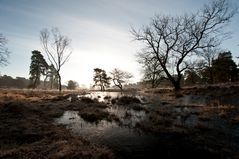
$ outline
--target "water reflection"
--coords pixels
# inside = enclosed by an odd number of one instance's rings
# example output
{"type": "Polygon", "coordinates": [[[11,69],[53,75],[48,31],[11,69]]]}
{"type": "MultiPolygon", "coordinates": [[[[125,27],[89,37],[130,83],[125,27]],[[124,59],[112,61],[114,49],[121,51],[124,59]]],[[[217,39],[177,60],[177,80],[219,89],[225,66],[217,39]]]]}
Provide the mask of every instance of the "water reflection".
{"type": "Polygon", "coordinates": [[[139,93],[125,92],[124,93],[118,92],[103,92],[95,91],[87,94],[81,95],[76,96],[79,98],[83,97],[87,97],[98,101],[100,102],[111,103],[112,98],[113,99],[117,99],[123,96],[127,96],[134,97],[140,100],[141,103],[147,103],[149,101],[147,96],[145,96],[139,93]]]}
{"type": "MultiPolygon", "coordinates": [[[[178,149],[177,145],[173,145],[175,139],[174,135],[166,134],[160,134],[161,136],[151,134],[140,131],[136,128],[137,124],[145,122],[151,124],[155,119],[157,123],[163,123],[168,121],[172,122],[164,128],[168,129],[170,127],[174,128],[174,131],[180,130],[195,129],[204,131],[205,130],[213,130],[224,135],[222,140],[226,140],[232,145],[239,148],[238,139],[239,126],[237,125],[232,127],[227,121],[218,115],[220,110],[219,106],[223,103],[227,103],[236,104],[235,99],[230,101],[223,98],[215,99],[205,96],[187,95],[183,95],[179,97],[171,96],[168,99],[158,95],[146,94],[129,94],[129,93],[121,95],[121,92],[93,92],[83,96],[78,96],[78,98],[87,97],[108,104],[108,107],[104,108],[108,113],[116,116],[120,120],[110,122],[105,120],[101,120],[96,123],[90,123],[81,118],[77,111],[66,111],[61,118],[56,119],[56,124],[63,124],[74,132],[87,139],[90,141],[108,146],[116,152],[121,158],[150,158],[150,155],[155,155],[162,158],[161,154],[171,156],[170,151],[180,153],[180,146],[178,149]],[[149,112],[148,114],[144,109],[139,111],[133,110],[131,106],[125,105],[117,105],[117,102],[112,104],[112,99],[117,99],[124,95],[133,96],[139,99],[141,103],[138,105],[145,107],[149,112]],[[169,140],[171,143],[167,144],[169,140]],[[150,114],[152,118],[150,120],[150,114]],[[161,122],[156,120],[162,120],[161,122]]],[[[152,125],[157,127],[159,125],[152,125]]],[[[179,143],[184,143],[180,141],[179,143]]]]}
{"type": "Polygon", "coordinates": [[[56,119],[56,123],[65,125],[74,132],[79,134],[90,139],[96,139],[98,140],[102,138],[106,132],[112,129],[119,128],[119,126],[114,122],[109,122],[105,120],[102,120],[96,123],[91,123],[86,121],[78,115],[78,111],[65,111],[62,117],[56,119]]]}
{"type": "Polygon", "coordinates": [[[136,124],[145,118],[146,114],[146,112],[142,110],[143,111],[136,111],[132,109],[121,107],[123,106],[114,105],[114,106],[107,108],[107,111],[112,114],[116,115],[120,120],[121,125],[131,127],[131,128],[135,127],[136,124]]]}
{"type": "MultiPolygon", "coordinates": [[[[158,141],[158,137],[154,135],[150,134],[145,134],[125,126],[120,126],[115,122],[110,122],[103,120],[97,123],[89,123],[84,120],[79,116],[77,111],[66,111],[61,118],[56,119],[56,123],[66,125],[68,129],[70,129],[74,132],[91,141],[95,143],[102,144],[108,146],[116,153],[118,157],[123,158],[130,158],[141,157],[145,158],[152,155],[152,154],[157,155],[158,151],[155,150],[156,146],[159,142],[158,141]]],[[[118,115],[123,116],[123,114],[119,113],[121,111],[118,111],[118,115]]],[[[113,113],[117,110],[112,110],[113,113]]]]}

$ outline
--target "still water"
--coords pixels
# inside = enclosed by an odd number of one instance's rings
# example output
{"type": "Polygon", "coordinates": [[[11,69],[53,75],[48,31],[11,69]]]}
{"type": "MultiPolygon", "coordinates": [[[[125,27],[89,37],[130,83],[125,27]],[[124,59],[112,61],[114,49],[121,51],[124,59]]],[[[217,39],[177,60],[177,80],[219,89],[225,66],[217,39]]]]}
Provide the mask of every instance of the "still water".
{"type": "MultiPolygon", "coordinates": [[[[114,98],[118,98],[121,96],[120,92],[94,92],[83,96],[109,104],[109,107],[105,109],[111,114],[116,115],[120,120],[119,122],[102,120],[96,123],[90,123],[81,118],[77,111],[65,111],[63,115],[55,121],[58,124],[62,124],[75,133],[94,143],[106,146],[113,150],[118,158],[153,158],[162,157],[167,158],[176,157],[182,153],[186,153],[188,151],[182,152],[185,148],[175,146],[174,141],[175,135],[165,134],[155,134],[143,132],[136,128],[136,124],[148,119],[148,114],[143,110],[138,111],[122,106],[115,104],[111,104],[111,100],[114,98]],[[169,140],[172,143],[168,143],[169,140]]],[[[197,114],[201,112],[203,107],[213,100],[205,97],[185,95],[179,98],[175,98],[176,105],[180,105],[169,109],[171,114],[177,114],[174,120],[174,124],[187,126],[192,128],[198,125],[199,120],[197,114]],[[192,107],[187,105],[197,105],[197,107],[192,107]]],[[[137,97],[146,108],[153,109],[162,105],[159,97],[150,96],[146,94],[123,94],[137,97]]],[[[233,132],[229,127],[216,118],[215,121],[208,122],[208,127],[218,127],[227,130],[229,135],[233,132]]],[[[203,154],[208,155],[205,151],[203,154]]]]}
{"type": "MultiPolygon", "coordinates": [[[[81,118],[77,111],[65,111],[63,115],[60,118],[56,119],[56,123],[65,125],[69,129],[90,141],[99,144],[104,145],[112,149],[116,154],[118,158],[145,158],[152,157],[157,155],[160,148],[160,146],[156,146],[160,143],[157,135],[143,133],[143,132],[135,128],[135,124],[148,117],[144,110],[137,111],[129,108],[114,104],[105,109],[111,114],[116,115],[120,120],[119,122],[102,120],[96,123],[92,123],[88,122],[81,118]]],[[[100,102],[110,103],[110,99],[117,98],[123,95],[130,95],[128,94],[120,94],[120,92],[94,92],[90,94],[84,95],[84,97],[88,97],[92,99],[96,99],[100,102]]],[[[141,101],[141,103],[145,102],[145,98],[140,95],[133,95],[141,101]]],[[[82,96],[78,96],[79,98],[82,96]]]]}
{"type": "MultiPolygon", "coordinates": [[[[69,129],[90,141],[95,143],[104,145],[112,149],[116,153],[117,157],[122,158],[146,158],[152,156],[154,156],[158,154],[157,148],[159,143],[159,137],[155,135],[142,133],[141,131],[133,129],[128,126],[133,126],[128,123],[126,124],[127,126],[120,125],[115,122],[111,122],[104,120],[99,121],[101,122],[95,123],[89,123],[84,120],[79,116],[77,111],[66,111],[61,118],[60,118],[55,121],[59,124],[63,124],[66,125],[68,129],[69,129]]],[[[136,120],[140,121],[139,116],[144,116],[142,112],[142,114],[137,117],[133,117],[132,121],[136,120]]],[[[131,123],[134,124],[134,122],[131,123]]]]}

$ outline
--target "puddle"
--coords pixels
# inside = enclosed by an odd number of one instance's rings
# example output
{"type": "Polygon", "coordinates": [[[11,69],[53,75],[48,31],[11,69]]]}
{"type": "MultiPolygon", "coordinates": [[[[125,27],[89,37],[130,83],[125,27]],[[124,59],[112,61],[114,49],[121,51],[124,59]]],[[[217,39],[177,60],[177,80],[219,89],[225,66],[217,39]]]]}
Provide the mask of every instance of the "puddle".
{"type": "Polygon", "coordinates": [[[78,98],[83,97],[87,97],[98,101],[101,102],[107,103],[111,103],[111,100],[114,99],[121,98],[119,97],[126,96],[135,97],[142,103],[147,103],[148,100],[147,99],[145,96],[135,93],[132,94],[132,92],[126,92],[121,94],[121,92],[104,92],[94,91],[96,92],[92,92],[88,94],[83,95],[79,95],[77,96],[78,98]]]}
{"type": "MultiPolygon", "coordinates": [[[[143,110],[137,111],[128,106],[124,106],[115,104],[110,104],[109,108],[104,108],[109,113],[114,115],[120,120],[111,122],[104,120],[102,120],[96,123],[89,123],[80,117],[77,111],[65,111],[62,117],[55,120],[56,123],[65,125],[69,129],[90,141],[98,144],[107,146],[114,151],[119,158],[153,158],[157,157],[169,158],[173,156],[177,157],[187,152],[189,147],[185,149],[173,144],[175,140],[180,140],[179,144],[184,145],[181,139],[176,139],[174,133],[173,135],[167,134],[163,134],[157,135],[143,132],[135,128],[137,123],[139,123],[144,120],[148,120],[148,114],[143,110]]],[[[175,107],[170,104],[162,105],[159,96],[152,96],[132,94],[122,94],[125,95],[132,96],[138,98],[150,111],[157,110],[160,106],[167,113],[175,115],[173,119],[173,125],[176,125],[193,129],[199,126],[217,130],[226,135],[230,139],[224,139],[229,141],[235,148],[239,148],[239,144],[234,141],[239,141],[239,137],[234,134],[239,131],[239,125],[236,129],[231,127],[223,120],[219,119],[217,114],[215,117],[210,117],[210,120],[203,121],[197,116],[203,111],[203,107],[216,100],[211,98],[202,96],[186,95],[175,99],[175,107]]],[[[82,97],[88,97],[92,99],[97,99],[99,102],[110,103],[113,98],[118,98],[123,95],[119,92],[93,92],[82,97]]],[[[220,102],[224,102],[222,99],[220,102]]],[[[83,96],[78,96],[79,98],[83,96]]]]}
{"type": "MultiPolygon", "coordinates": [[[[206,150],[198,151],[196,145],[191,145],[190,140],[184,138],[179,134],[156,134],[144,133],[140,131],[137,131],[134,129],[123,126],[119,126],[116,122],[110,122],[103,120],[97,123],[89,123],[84,120],[79,116],[77,111],[66,111],[61,118],[56,119],[55,123],[66,125],[67,128],[72,130],[73,132],[94,143],[106,146],[113,150],[117,158],[126,158],[130,159],[135,158],[174,158],[183,156],[187,158],[195,158],[195,155],[200,155],[199,159],[200,158],[204,158],[211,154],[206,150]]],[[[195,116],[192,116],[188,124],[195,124],[195,116]]],[[[231,143],[234,144],[235,142],[231,143]]]]}
{"type": "MultiPolygon", "coordinates": [[[[141,157],[145,158],[152,155],[152,154],[157,155],[158,151],[154,150],[159,146],[155,146],[160,143],[158,141],[158,137],[153,135],[147,135],[141,132],[124,126],[120,126],[115,122],[110,122],[103,120],[97,123],[89,123],[84,120],[79,116],[77,111],[66,111],[63,116],[55,120],[56,123],[65,125],[69,129],[90,141],[110,147],[120,158],[136,158],[141,157]]],[[[120,113],[122,112],[118,112],[119,116],[124,115],[120,113]]],[[[114,112],[117,110],[113,110],[114,112]]]]}
{"type": "Polygon", "coordinates": [[[132,109],[131,109],[116,105],[113,105],[113,106],[106,109],[110,114],[113,114],[117,116],[120,120],[121,127],[122,126],[127,126],[132,128],[135,127],[136,123],[140,122],[142,120],[146,117],[146,112],[144,111],[136,111],[132,109]]]}
{"type": "Polygon", "coordinates": [[[86,121],[78,115],[78,111],[65,111],[62,117],[56,119],[56,123],[66,125],[68,129],[71,129],[72,131],[90,139],[96,139],[98,140],[102,138],[106,132],[112,129],[113,131],[115,128],[119,128],[119,126],[114,122],[109,122],[105,120],[102,120],[96,123],[91,123],[86,121]]]}
{"type": "Polygon", "coordinates": [[[116,98],[120,96],[122,96],[120,92],[91,92],[91,93],[84,95],[79,95],[78,98],[83,97],[87,97],[89,98],[98,100],[100,102],[105,102],[109,101],[114,98],[116,98]]]}

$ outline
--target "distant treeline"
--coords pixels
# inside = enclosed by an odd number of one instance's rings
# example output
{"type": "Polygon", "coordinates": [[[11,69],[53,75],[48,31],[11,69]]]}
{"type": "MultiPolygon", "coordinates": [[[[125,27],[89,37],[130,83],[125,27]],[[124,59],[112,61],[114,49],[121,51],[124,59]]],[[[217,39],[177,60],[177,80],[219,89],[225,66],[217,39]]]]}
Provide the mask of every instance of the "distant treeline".
{"type": "MultiPolygon", "coordinates": [[[[17,88],[19,89],[30,88],[31,81],[30,80],[23,77],[19,77],[13,78],[13,77],[6,75],[2,75],[4,76],[0,76],[0,88],[17,88]]],[[[50,83],[48,81],[42,82],[44,81],[40,81],[40,84],[38,88],[43,89],[45,89],[49,87],[50,83]]],[[[51,89],[56,89],[55,87],[51,89]]]]}
{"type": "Polygon", "coordinates": [[[17,77],[14,79],[13,77],[5,75],[1,76],[0,77],[0,87],[3,88],[20,88],[18,89],[28,88],[30,81],[30,80],[23,77],[17,77]]]}

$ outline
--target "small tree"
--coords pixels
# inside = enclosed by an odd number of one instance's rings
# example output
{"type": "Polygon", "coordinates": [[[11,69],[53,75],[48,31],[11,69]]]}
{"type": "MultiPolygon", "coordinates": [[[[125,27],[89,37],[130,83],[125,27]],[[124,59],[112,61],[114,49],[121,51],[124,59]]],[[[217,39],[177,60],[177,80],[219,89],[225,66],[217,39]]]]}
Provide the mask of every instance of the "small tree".
{"type": "Polygon", "coordinates": [[[8,64],[9,52],[7,48],[6,49],[7,40],[1,33],[0,36],[0,66],[6,66],[8,64]]]}
{"type": "Polygon", "coordinates": [[[191,85],[200,84],[201,83],[201,79],[197,72],[194,70],[186,70],[184,74],[185,78],[184,83],[186,85],[191,85]]]}
{"type": "Polygon", "coordinates": [[[224,82],[236,82],[234,81],[238,80],[238,71],[236,63],[233,61],[232,57],[231,52],[224,52],[219,54],[217,59],[213,60],[212,64],[213,72],[215,80],[215,82],[219,83],[224,82]]]}
{"type": "Polygon", "coordinates": [[[115,70],[114,68],[110,74],[112,75],[112,79],[115,86],[117,86],[121,91],[122,93],[123,89],[123,84],[126,84],[129,80],[129,79],[133,77],[133,75],[131,73],[117,69],[116,67],[115,70]]]}
{"type": "Polygon", "coordinates": [[[164,77],[164,74],[160,64],[156,58],[151,56],[153,55],[151,53],[147,53],[141,52],[143,53],[138,53],[137,56],[138,60],[137,60],[140,65],[141,63],[143,70],[142,68],[143,75],[144,73],[143,80],[143,81],[147,83],[149,82],[151,86],[151,88],[156,88],[160,83],[164,77]]]}
{"type": "Polygon", "coordinates": [[[75,90],[79,85],[76,81],[70,80],[69,80],[67,84],[67,89],[71,90],[75,90]]]}
{"type": "Polygon", "coordinates": [[[48,65],[45,60],[41,53],[42,52],[40,52],[36,50],[32,51],[32,52],[30,68],[30,80],[31,82],[30,87],[34,89],[40,84],[40,79],[41,75],[45,75],[48,67],[48,65]]]}
{"type": "Polygon", "coordinates": [[[50,89],[57,88],[58,88],[58,77],[57,72],[54,66],[54,65],[51,64],[50,67],[49,65],[45,76],[44,83],[45,86],[48,81],[50,84],[50,89]]]}
{"type": "Polygon", "coordinates": [[[198,55],[203,58],[204,63],[203,64],[203,68],[202,73],[204,73],[204,78],[209,80],[206,81],[210,83],[211,84],[215,83],[214,82],[213,71],[212,64],[214,59],[215,61],[215,59],[218,55],[220,51],[220,49],[218,48],[214,48],[208,47],[210,48],[203,48],[201,52],[197,52],[198,55]],[[206,76],[208,77],[205,77],[206,76]]]}
{"type": "Polygon", "coordinates": [[[106,72],[105,71],[105,70],[99,68],[95,68],[94,71],[95,74],[94,75],[93,79],[95,83],[93,86],[94,87],[99,86],[101,91],[104,91],[106,87],[109,87],[111,78],[107,76],[106,72]]]}
{"type": "Polygon", "coordinates": [[[70,41],[68,37],[62,35],[59,30],[58,28],[52,28],[50,37],[50,31],[49,33],[48,29],[43,29],[40,33],[40,38],[43,45],[43,47],[47,55],[48,59],[52,65],[53,65],[56,70],[56,71],[58,78],[58,84],[59,84],[58,88],[60,92],[62,90],[61,81],[61,77],[60,72],[62,67],[68,60],[72,52],[70,49],[70,41]]]}

